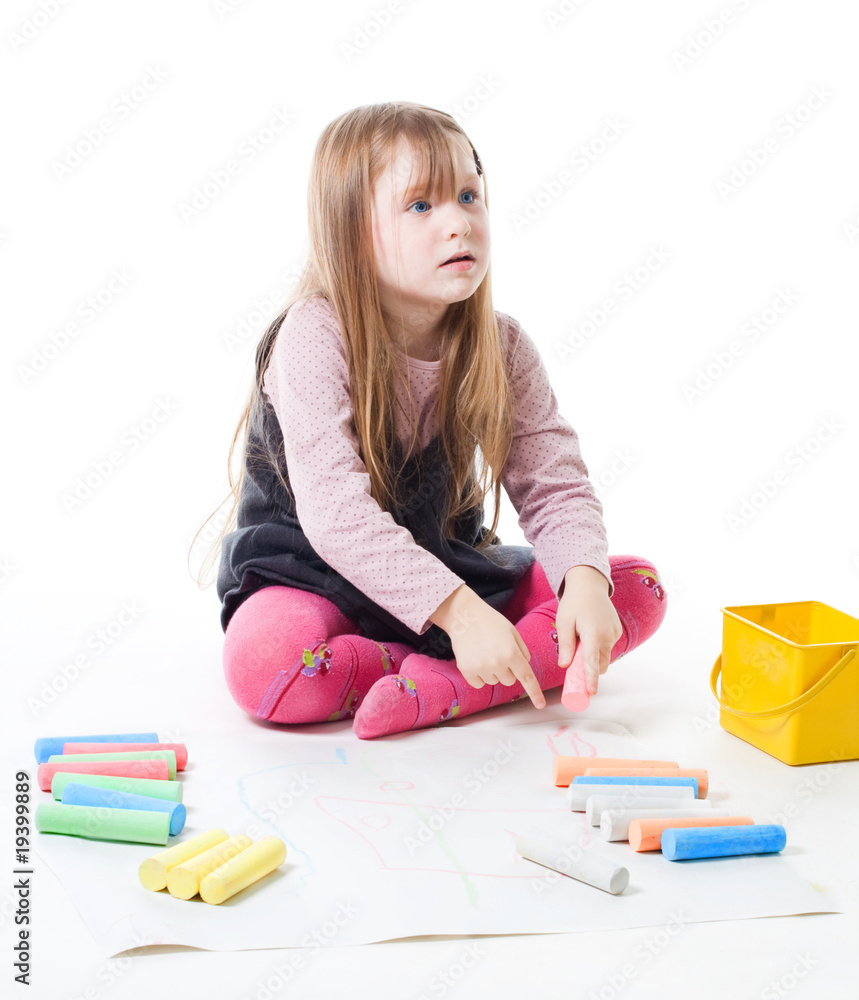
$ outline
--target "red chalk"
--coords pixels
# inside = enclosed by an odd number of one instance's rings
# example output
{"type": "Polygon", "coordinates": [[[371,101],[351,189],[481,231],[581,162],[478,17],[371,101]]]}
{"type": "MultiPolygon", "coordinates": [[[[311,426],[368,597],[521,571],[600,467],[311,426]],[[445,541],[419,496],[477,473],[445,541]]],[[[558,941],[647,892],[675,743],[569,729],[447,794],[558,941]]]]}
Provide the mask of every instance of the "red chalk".
{"type": "Polygon", "coordinates": [[[50,791],[53,775],[57,772],[69,772],[81,774],[95,774],[112,776],[169,780],[169,766],[166,760],[126,760],[124,761],[89,762],[46,762],[39,765],[37,774],[39,786],[42,791],[50,791]]]}
{"type": "Polygon", "coordinates": [[[176,767],[178,771],[184,770],[187,763],[187,749],[184,744],[176,743],[100,743],[70,742],[64,744],[62,754],[75,754],[110,753],[138,751],[173,750],[176,756],[176,767]]]}
{"type": "Polygon", "coordinates": [[[587,681],[583,657],[574,655],[572,662],[567,669],[561,698],[561,702],[569,711],[578,712],[583,711],[589,706],[590,696],[587,687],[587,681]]]}

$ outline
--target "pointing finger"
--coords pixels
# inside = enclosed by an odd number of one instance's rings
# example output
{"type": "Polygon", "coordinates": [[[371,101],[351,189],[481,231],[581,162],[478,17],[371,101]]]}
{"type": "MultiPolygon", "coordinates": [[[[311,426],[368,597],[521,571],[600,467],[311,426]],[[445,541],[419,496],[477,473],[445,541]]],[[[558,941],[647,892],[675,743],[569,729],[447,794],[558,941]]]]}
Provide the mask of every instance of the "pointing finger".
{"type": "Polygon", "coordinates": [[[513,672],[521,683],[525,691],[536,708],[540,709],[545,707],[546,702],[539,684],[529,664],[523,659],[513,668],[513,672]]]}

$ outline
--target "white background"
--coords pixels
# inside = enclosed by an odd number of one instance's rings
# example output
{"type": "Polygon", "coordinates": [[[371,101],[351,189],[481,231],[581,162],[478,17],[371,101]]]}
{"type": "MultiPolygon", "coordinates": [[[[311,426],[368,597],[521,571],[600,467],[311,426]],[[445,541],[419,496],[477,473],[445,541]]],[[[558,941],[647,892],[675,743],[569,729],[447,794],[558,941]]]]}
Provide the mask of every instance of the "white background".
{"type": "MultiPolygon", "coordinates": [[[[0,71],[3,137],[0,260],[2,322],[3,532],[0,536],[5,730],[13,735],[5,774],[32,763],[35,736],[151,727],[187,736],[211,726],[236,739],[250,723],[231,702],[221,677],[219,607],[213,586],[199,592],[185,563],[196,532],[227,495],[227,451],[250,386],[257,338],[279,309],[266,307],[305,252],[307,175],[315,140],[329,120],[359,104],[404,98],[448,110],[459,118],[485,167],[492,234],[494,306],[517,317],[542,350],[562,412],[576,429],[604,514],[612,554],[637,553],[656,562],[669,596],[669,617],[651,642],[604,677],[592,712],[619,721],[664,752],[698,754],[688,766],[771,767],[772,761],[714,726],[707,677],[721,644],[721,606],[817,599],[859,617],[859,550],[855,528],[857,265],[859,258],[856,14],[846,2],[638,3],[629,0],[556,4],[428,3],[198,3],[13,2],[3,5],[0,71]],[[75,165],[68,158],[108,117],[114,127],[75,165]],[[224,189],[205,186],[233,158],[242,168],[224,189]],[[618,307],[603,325],[584,325],[608,298],[618,307]],[[628,298],[618,288],[637,267],[644,279],[628,298]],[[78,310],[99,293],[106,301],[90,321],[78,310]],[[182,210],[205,187],[204,207],[188,221],[182,210]],[[265,147],[250,161],[238,152],[255,135],[265,147]],[[90,477],[90,495],[71,506],[65,499],[90,477]],[[90,637],[109,628],[112,642],[96,654],[90,637]],[[794,303],[777,316],[766,311],[782,292],[794,303]],[[115,271],[129,276],[120,293],[105,293],[115,271]],[[598,142],[608,122],[622,123],[614,142],[598,142]],[[290,118],[281,132],[263,131],[279,111],[290,118]],[[545,195],[566,168],[573,182],[545,195]],[[765,326],[756,340],[747,331],[758,316],[765,326]],[[689,398],[703,368],[710,382],[689,398]],[[732,342],[743,351],[724,364],[732,342]]],[[[211,997],[250,997],[283,952],[198,953],[164,948],[137,955],[112,983],[95,944],[50,870],[40,871],[33,997],[112,997],[177,996],[202,982],[211,997]]],[[[706,974],[697,995],[764,996],[810,946],[818,962],[790,988],[848,996],[831,928],[848,918],[818,916],[690,926],[665,954],[616,989],[622,996],[686,996],[684,967],[706,974]]],[[[456,993],[611,995],[608,976],[649,932],[484,939],[488,955],[456,988],[456,993]]],[[[435,972],[456,961],[466,941],[452,940],[334,949],[282,995],[423,995],[435,972]]],[[[502,541],[525,542],[505,497],[502,541]]],[[[11,919],[3,903],[5,975],[10,978],[11,919]]],[[[786,796],[804,775],[780,765],[786,796]]],[[[847,808],[831,788],[828,809],[847,808]]]]}

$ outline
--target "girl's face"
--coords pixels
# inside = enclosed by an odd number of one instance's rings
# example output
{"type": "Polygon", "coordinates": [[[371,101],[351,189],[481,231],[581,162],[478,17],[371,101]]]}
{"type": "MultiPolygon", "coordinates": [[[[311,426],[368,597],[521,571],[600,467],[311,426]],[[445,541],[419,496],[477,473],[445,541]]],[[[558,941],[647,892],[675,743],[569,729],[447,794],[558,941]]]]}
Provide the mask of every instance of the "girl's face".
{"type": "Polygon", "coordinates": [[[456,162],[456,198],[432,196],[429,191],[407,189],[418,180],[417,165],[407,145],[403,141],[395,152],[393,170],[381,173],[373,189],[372,224],[377,277],[383,307],[417,329],[426,329],[437,322],[450,304],[466,299],[478,288],[488,269],[490,248],[488,213],[484,201],[483,180],[477,173],[471,148],[465,142],[459,145],[456,162]],[[471,263],[449,267],[443,266],[449,258],[463,252],[471,254],[471,263]]]}

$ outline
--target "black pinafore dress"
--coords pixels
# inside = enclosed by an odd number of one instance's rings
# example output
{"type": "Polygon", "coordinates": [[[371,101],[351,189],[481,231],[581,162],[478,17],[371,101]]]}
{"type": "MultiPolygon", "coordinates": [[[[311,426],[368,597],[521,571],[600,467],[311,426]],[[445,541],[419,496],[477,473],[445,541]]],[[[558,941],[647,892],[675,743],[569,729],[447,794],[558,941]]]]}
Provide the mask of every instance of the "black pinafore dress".
{"type": "MultiPolygon", "coordinates": [[[[326,597],[358,624],[363,636],[378,641],[401,641],[424,653],[444,660],[454,657],[448,634],[436,624],[420,635],[377,604],[323,560],[312,547],[298,521],[292,492],[285,490],[269,460],[261,456],[284,455],[282,432],[270,400],[261,392],[252,407],[245,453],[245,468],[239,499],[236,529],[225,536],[222,544],[216,590],[222,603],[220,619],[224,631],[237,608],[256,591],[273,584],[294,587],[326,597]]],[[[483,524],[484,510],[474,509],[456,519],[453,540],[443,537],[441,508],[450,471],[439,432],[426,447],[406,461],[398,486],[400,502],[392,513],[395,522],[409,530],[418,544],[438,557],[488,604],[501,612],[514,595],[515,588],[535,558],[533,546],[497,544],[477,553],[475,547],[489,531],[483,524]]],[[[402,461],[402,446],[395,438],[394,445],[397,468],[402,461]]],[[[284,478],[289,481],[285,460],[280,462],[284,478]]]]}

